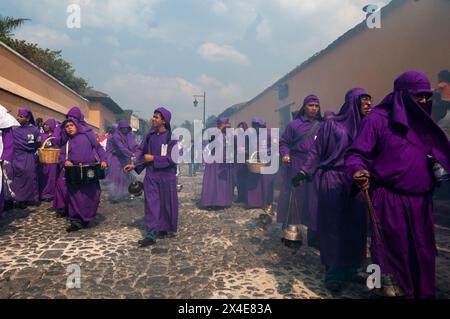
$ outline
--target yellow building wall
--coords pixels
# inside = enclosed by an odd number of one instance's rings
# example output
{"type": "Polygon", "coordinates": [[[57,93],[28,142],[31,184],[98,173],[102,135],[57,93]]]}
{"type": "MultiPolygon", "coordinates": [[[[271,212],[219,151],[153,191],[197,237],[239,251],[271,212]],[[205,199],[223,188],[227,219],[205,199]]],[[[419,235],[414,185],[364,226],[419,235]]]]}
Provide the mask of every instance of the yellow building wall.
{"type": "Polygon", "coordinates": [[[450,28],[450,0],[428,0],[426,1],[407,1],[387,14],[381,16],[382,29],[370,29],[366,28],[347,39],[316,60],[305,67],[285,82],[289,84],[289,96],[282,101],[278,101],[278,92],[276,86],[245,106],[242,110],[234,114],[231,118],[232,124],[236,125],[241,121],[250,122],[253,116],[259,116],[267,119],[269,127],[280,127],[280,114],[274,111],[293,102],[292,112],[299,109],[305,96],[312,93],[317,95],[321,98],[322,110],[339,110],[343,102],[346,91],[354,87],[364,87],[373,95],[375,102],[379,102],[387,94],[392,91],[394,79],[403,72],[410,70],[418,70],[427,74],[436,86],[438,72],[444,69],[450,69],[450,42],[448,37],[450,28]]]}

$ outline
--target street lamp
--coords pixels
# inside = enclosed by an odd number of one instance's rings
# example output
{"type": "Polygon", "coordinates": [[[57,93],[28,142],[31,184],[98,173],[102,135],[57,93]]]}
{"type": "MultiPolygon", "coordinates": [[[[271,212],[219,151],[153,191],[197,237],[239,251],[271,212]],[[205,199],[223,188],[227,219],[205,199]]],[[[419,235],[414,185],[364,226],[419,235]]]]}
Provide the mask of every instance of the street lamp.
{"type": "Polygon", "coordinates": [[[195,99],[193,103],[195,108],[196,107],[197,107],[199,103],[198,99],[201,98],[203,99],[203,128],[206,129],[206,93],[205,91],[203,95],[193,95],[194,99],[195,99]]]}

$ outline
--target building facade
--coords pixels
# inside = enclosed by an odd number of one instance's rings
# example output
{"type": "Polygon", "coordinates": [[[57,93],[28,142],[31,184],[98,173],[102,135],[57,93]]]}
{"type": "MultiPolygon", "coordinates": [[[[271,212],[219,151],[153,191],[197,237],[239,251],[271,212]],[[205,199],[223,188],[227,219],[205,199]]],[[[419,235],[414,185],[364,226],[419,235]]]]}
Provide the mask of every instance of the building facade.
{"type": "Polygon", "coordinates": [[[322,110],[338,111],[343,103],[346,91],[354,87],[364,87],[373,95],[375,102],[379,102],[387,94],[392,91],[394,79],[403,72],[410,70],[418,70],[427,74],[436,87],[438,73],[444,69],[450,69],[450,41],[448,41],[448,30],[450,30],[450,0],[429,0],[423,1],[401,0],[394,0],[381,11],[381,29],[369,29],[365,21],[346,33],[328,47],[295,69],[247,103],[230,118],[235,126],[241,121],[249,122],[254,115],[267,119],[269,126],[283,129],[291,118],[291,113],[298,110],[307,94],[316,94],[321,98],[322,110]]]}

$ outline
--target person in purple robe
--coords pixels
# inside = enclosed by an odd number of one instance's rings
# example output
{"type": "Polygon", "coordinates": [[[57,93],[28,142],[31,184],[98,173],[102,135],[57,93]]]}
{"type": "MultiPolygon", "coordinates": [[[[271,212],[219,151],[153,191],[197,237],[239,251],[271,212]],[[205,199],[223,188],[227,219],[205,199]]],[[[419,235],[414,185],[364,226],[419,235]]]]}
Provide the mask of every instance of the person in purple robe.
{"type": "Polygon", "coordinates": [[[7,173],[11,180],[10,191],[7,197],[9,200],[13,200],[18,204],[19,208],[23,209],[30,205],[35,206],[39,204],[39,190],[37,169],[38,161],[36,152],[40,144],[40,134],[38,130],[34,125],[35,124],[32,112],[25,108],[18,110],[17,120],[21,126],[13,129],[13,158],[10,165],[7,169],[7,173]]]}
{"type": "Polygon", "coordinates": [[[5,198],[6,190],[9,186],[10,182],[7,176],[4,171],[3,166],[5,164],[9,165],[13,158],[13,137],[12,128],[20,125],[14,117],[10,115],[6,109],[0,104],[0,218],[1,218],[5,209],[12,208],[11,201],[5,208],[5,198]]]}
{"type": "MultiPolygon", "coordinates": [[[[235,153],[234,176],[234,184],[237,189],[237,195],[236,203],[245,203],[247,196],[247,188],[246,186],[248,170],[246,163],[238,163],[237,159],[239,153],[243,153],[245,156],[245,160],[249,160],[249,143],[248,138],[249,137],[245,136],[245,144],[240,149],[237,143],[237,135],[235,141],[235,153]]],[[[240,122],[237,127],[238,129],[242,129],[241,133],[244,134],[249,129],[247,122],[240,122]]]]}
{"type": "Polygon", "coordinates": [[[372,227],[372,238],[371,253],[373,262],[379,265],[383,274],[390,274],[409,298],[435,298],[435,258],[437,253],[433,217],[433,192],[436,186],[436,178],[433,173],[430,157],[446,170],[450,172],[450,144],[444,132],[430,117],[432,104],[431,100],[432,92],[430,81],[425,74],[415,71],[408,71],[395,80],[394,89],[361,123],[357,137],[346,153],[345,166],[348,177],[365,192],[369,190],[375,212],[377,227],[372,227]],[[374,233],[377,228],[380,232],[374,233]]]}
{"type": "MultiPolygon", "coordinates": [[[[290,181],[299,171],[314,143],[322,120],[320,109],[320,99],[315,95],[308,95],[304,100],[303,104],[295,119],[289,123],[280,140],[280,155],[282,159],[284,179],[283,177],[284,182],[281,187],[278,201],[277,218],[277,222],[286,225],[298,225],[302,224],[308,226],[308,241],[311,246],[316,246],[317,218],[317,183],[316,179],[306,183],[297,188],[293,188],[290,181]]],[[[286,240],[285,244],[289,246],[290,242],[286,240]]]]}
{"type": "MultiPolygon", "coordinates": [[[[54,200],[56,184],[56,179],[58,171],[58,164],[39,164],[39,176],[40,198],[43,201],[49,202],[54,200]]],[[[44,122],[43,127],[44,133],[41,134],[41,142],[46,144],[43,146],[46,148],[54,148],[56,147],[53,141],[55,138],[53,135],[57,125],[56,120],[52,119],[48,119],[48,120],[44,122]]]]}
{"type": "MultiPolygon", "coordinates": [[[[249,171],[247,175],[246,189],[247,189],[246,205],[247,209],[252,209],[257,208],[264,209],[269,214],[273,215],[273,208],[274,178],[274,174],[257,174],[249,171]]],[[[257,154],[256,159],[261,160],[259,153],[264,153],[270,156],[271,152],[272,138],[269,129],[267,132],[267,136],[261,136],[260,129],[267,129],[267,123],[263,118],[254,117],[252,120],[252,127],[257,131],[258,143],[256,151],[256,154],[249,154],[250,160],[254,159],[257,154]]]]}
{"type": "Polygon", "coordinates": [[[108,138],[107,145],[109,172],[108,179],[111,183],[112,188],[110,192],[110,200],[114,202],[120,201],[129,197],[128,192],[128,186],[133,181],[133,177],[130,172],[126,173],[122,170],[126,165],[131,163],[136,160],[135,153],[138,146],[131,128],[127,120],[120,120],[114,133],[108,138]]]}
{"type": "MultiPolygon", "coordinates": [[[[60,163],[66,168],[78,165],[91,165],[100,161],[102,170],[107,168],[106,157],[106,153],[96,139],[88,132],[83,130],[82,126],[76,120],[68,119],[62,123],[63,130],[61,136],[61,147],[60,163]]],[[[86,184],[73,184],[67,183],[67,202],[70,225],[66,229],[67,232],[74,232],[87,227],[89,223],[95,219],[100,200],[101,190],[99,181],[86,184]]]]}
{"type": "MultiPolygon", "coordinates": [[[[226,162],[226,129],[230,127],[230,123],[228,118],[219,118],[217,121],[217,127],[222,133],[222,140],[219,147],[223,148],[223,154],[222,163],[206,163],[204,172],[201,197],[200,202],[200,207],[210,210],[218,210],[231,207],[233,199],[233,165],[226,162]]],[[[215,156],[215,149],[212,149],[211,155],[215,156]]]]}
{"type": "MultiPolygon", "coordinates": [[[[64,165],[59,165],[56,180],[55,195],[54,193],[53,207],[56,211],[57,217],[63,218],[68,216],[68,196],[67,187],[64,175],[65,176],[64,165]]],[[[94,138],[96,138],[95,134],[85,121],[84,116],[78,106],[75,106],[70,109],[66,115],[66,120],[69,119],[77,121],[79,130],[89,134],[94,138]]],[[[56,138],[53,141],[55,147],[61,147],[62,143],[61,141],[63,130],[62,125],[58,125],[52,135],[56,138]]]]}
{"type": "Polygon", "coordinates": [[[171,139],[171,112],[163,107],[155,109],[152,121],[152,127],[149,133],[145,137],[136,152],[136,163],[126,165],[123,171],[128,172],[134,169],[139,175],[145,168],[146,172],[144,183],[145,211],[145,235],[143,239],[138,242],[140,247],[145,247],[150,246],[156,243],[157,238],[172,237],[176,235],[178,227],[178,204],[177,181],[176,173],[177,171],[177,165],[171,156],[173,148],[177,146],[177,141],[171,139]]]}
{"type": "Polygon", "coordinates": [[[344,154],[356,138],[358,128],[362,119],[368,115],[371,109],[371,97],[365,89],[355,88],[346,93],[345,102],[340,111],[322,124],[317,134],[317,139],[306,156],[305,160],[300,164],[299,172],[293,181],[294,186],[298,186],[301,180],[311,180],[316,176],[318,184],[318,195],[317,228],[319,236],[319,244],[321,260],[326,269],[325,285],[331,292],[340,292],[346,282],[366,282],[358,275],[358,268],[362,266],[366,255],[366,241],[367,207],[361,194],[356,197],[350,195],[352,182],[346,177],[344,166],[344,154]]]}

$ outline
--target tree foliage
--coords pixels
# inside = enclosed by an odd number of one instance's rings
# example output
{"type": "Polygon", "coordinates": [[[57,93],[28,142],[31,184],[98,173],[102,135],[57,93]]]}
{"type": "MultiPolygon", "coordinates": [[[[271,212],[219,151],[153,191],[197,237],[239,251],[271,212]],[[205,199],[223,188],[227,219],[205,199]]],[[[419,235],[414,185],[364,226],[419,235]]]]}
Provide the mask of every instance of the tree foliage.
{"type": "Polygon", "coordinates": [[[13,39],[13,31],[25,23],[29,19],[17,19],[10,17],[0,17],[0,40],[11,48],[54,77],[81,95],[89,86],[87,81],[80,77],[76,76],[75,71],[70,63],[64,60],[61,55],[61,51],[52,51],[54,50],[40,48],[37,44],[30,43],[24,40],[13,39]]]}

